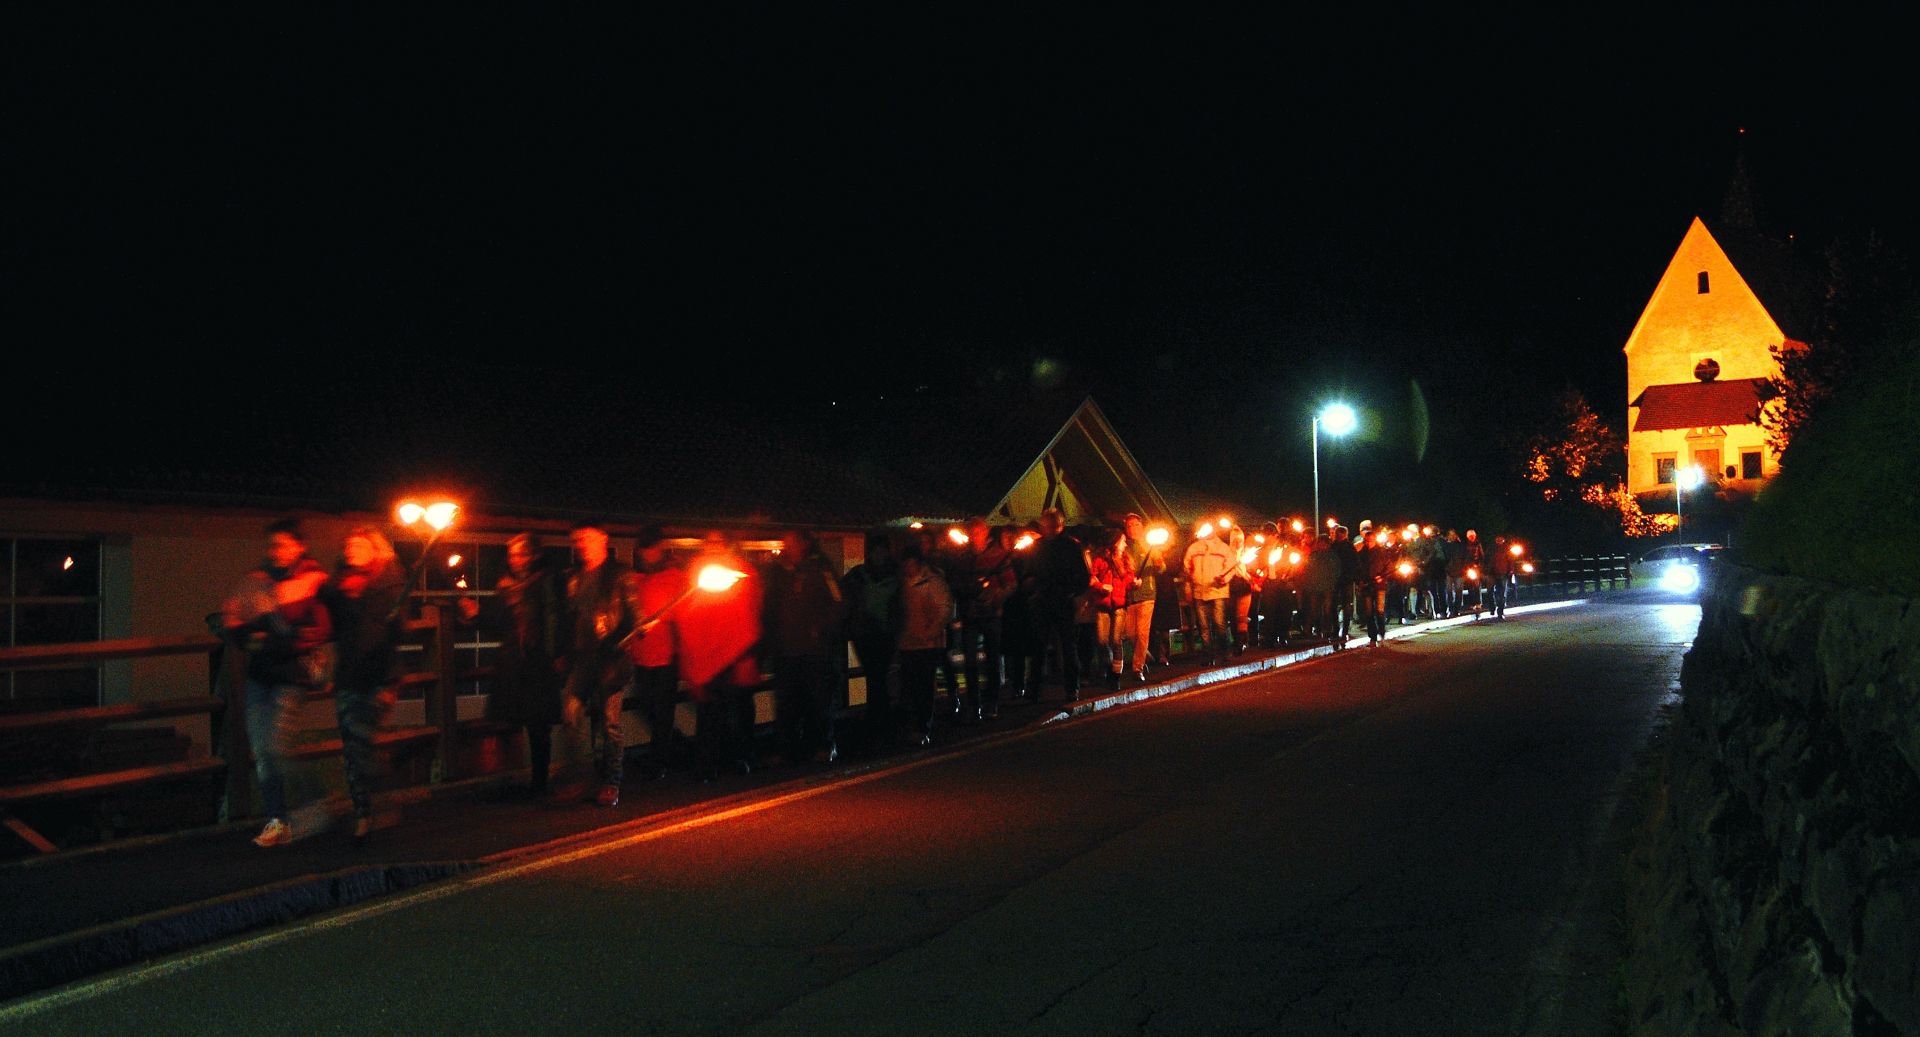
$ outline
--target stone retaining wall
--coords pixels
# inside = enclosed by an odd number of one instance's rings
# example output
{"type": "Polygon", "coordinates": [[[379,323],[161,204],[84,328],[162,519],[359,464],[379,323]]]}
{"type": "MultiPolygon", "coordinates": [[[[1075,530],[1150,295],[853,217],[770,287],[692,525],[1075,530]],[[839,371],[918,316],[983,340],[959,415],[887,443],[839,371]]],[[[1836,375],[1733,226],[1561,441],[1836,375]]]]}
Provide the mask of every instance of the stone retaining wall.
{"type": "Polygon", "coordinates": [[[1702,627],[1682,669],[1683,698],[1629,870],[1629,956],[1623,978],[1628,1022],[1636,1034],[1920,1034],[1920,608],[1903,599],[1726,567],[1703,593],[1702,627]]]}

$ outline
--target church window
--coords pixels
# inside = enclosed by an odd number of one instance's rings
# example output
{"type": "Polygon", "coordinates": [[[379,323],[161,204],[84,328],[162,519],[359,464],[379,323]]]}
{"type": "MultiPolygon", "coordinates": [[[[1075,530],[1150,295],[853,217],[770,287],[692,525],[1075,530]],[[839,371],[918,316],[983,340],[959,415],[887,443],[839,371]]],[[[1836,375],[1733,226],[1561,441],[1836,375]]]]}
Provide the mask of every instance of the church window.
{"type": "Polygon", "coordinates": [[[1671,485],[1674,481],[1674,476],[1676,465],[1676,456],[1671,454],[1656,455],[1654,459],[1656,469],[1655,480],[1657,485],[1671,485]]]}
{"type": "Polygon", "coordinates": [[[1709,294],[1709,275],[1707,271],[1700,271],[1697,276],[1697,294],[1709,294]]]}
{"type": "Polygon", "coordinates": [[[1762,453],[1754,449],[1741,452],[1741,478],[1750,480],[1762,478],[1762,453]]]}

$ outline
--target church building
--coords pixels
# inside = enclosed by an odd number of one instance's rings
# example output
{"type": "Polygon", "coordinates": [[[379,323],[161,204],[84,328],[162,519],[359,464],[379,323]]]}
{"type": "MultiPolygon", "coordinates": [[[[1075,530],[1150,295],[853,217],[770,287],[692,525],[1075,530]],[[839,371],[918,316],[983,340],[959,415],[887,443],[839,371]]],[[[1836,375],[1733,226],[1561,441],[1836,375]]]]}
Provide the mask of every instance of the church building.
{"type": "Polygon", "coordinates": [[[1626,342],[1628,427],[1628,489],[1643,499],[1650,513],[1671,510],[1677,470],[1697,465],[1708,480],[1699,492],[1752,493],[1778,470],[1778,458],[1760,421],[1766,382],[1781,372],[1771,350],[1806,348],[1816,310],[1806,274],[1797,267],[1786,244],[1762,236],[1753,229],[1751,207],[1732,204],[1742,192],[1736,191],[1716,231],[1695,217],[1626,342]]]}

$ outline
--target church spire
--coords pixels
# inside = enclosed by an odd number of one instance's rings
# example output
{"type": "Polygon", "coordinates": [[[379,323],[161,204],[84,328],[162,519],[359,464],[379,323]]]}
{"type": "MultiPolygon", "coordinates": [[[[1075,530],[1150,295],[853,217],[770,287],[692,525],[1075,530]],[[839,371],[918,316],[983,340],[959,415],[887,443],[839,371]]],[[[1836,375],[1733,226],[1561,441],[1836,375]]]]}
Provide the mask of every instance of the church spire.
{"type": "Polygon", "coordinates": [[[1720,221],[1722,226],[1757,232],[1760,222],[1759,205],[1748,165],[1744,143],[1744,128],[1741,128],[1736,145],[1733,169],[1721,204],[1720,221]]]}

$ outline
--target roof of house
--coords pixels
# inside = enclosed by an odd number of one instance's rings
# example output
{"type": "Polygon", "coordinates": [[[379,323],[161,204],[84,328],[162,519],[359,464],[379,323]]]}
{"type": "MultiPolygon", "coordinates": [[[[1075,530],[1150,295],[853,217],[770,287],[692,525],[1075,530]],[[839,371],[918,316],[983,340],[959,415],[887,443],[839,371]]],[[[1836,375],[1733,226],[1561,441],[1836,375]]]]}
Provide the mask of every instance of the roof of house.
{"type": "Polygon", "coordinates": [[[1756,421],[1766,379],[1748,378],[1722,381],[1651,385],[1628,405],[1640,409],[1632,430],[1643,431],[1749,424],[1756,421]]]}

